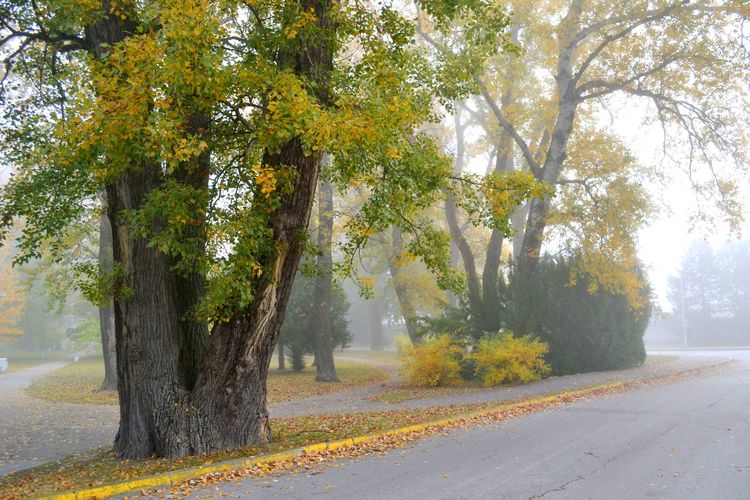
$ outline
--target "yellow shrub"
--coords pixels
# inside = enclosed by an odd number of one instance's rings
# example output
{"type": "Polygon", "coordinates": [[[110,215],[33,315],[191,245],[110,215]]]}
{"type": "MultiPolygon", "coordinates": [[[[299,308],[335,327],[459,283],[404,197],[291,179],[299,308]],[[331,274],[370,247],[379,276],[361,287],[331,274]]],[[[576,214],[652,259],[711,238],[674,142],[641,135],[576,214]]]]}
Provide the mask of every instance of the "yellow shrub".
{"type": "Polygon", "coordinates": [[[548,344],[528,336],[518,338],[509,333],[502,335],[488,337],[480,341],[472,357],[476,365],[476,374],[481,376],[485,386],[490,386],[507,383],[527,383],[538,380],[550,373],[550,368],[545,362],[542,356],[548,352],[548,344]]]}
{"type": "Polygon", "coordinates": [[[409,385],[432,387],[454,384],[461,381],[459,360],[463,354],[463,350],[448,335],[443,335],[422,345],[413,347],[404,351],[401,358],[401,372],[409,385]]]}
{"type": "Polygon", "coordinates": [[[407,335],[399,334],[394,338],[394,342],[397,353],[401,354],[408,349],[412,347],[412,343],[410,339],[407,335]]]}

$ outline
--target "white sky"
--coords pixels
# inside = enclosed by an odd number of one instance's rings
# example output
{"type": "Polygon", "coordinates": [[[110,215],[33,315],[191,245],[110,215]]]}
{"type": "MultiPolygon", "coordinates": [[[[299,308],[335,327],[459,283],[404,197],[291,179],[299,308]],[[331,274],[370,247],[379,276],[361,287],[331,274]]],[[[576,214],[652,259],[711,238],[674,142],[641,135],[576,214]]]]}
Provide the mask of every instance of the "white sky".
{"type": "MultiPolygon", "coordinates": [[[[691,213],[695,210],[697,203],[692,193],[690,182],[685,174],[677,173],[668,186],[653,186],[651,190],[654,199],[664,205],[649,225],[641,230],[639,236],[639,255],[647,267],[650,280],[659,306],[666,311],[671,311],[667,296],[668,277],[677,271],[683,252],[694,239],[706,239],[716,248],[733,238],[726,224],[719,223],[715,225],[704,224],[691,230],[689,219],[691,213]]],[[[659,162],[662,156],[662,133],[659,126],[643,126],[643,118],[648,109],[644,106],[639,109],[631,98],[616,109],[611,109],[612,113],[608,115],[606,124],[623,139],[632,152],[646,165],[652,165],[659,162]]],[[[746,237],[750,232],[750,213],[745,206],[745,224],[742,230],[742,236],[746,237]]],[[[746,191],[750,186],[741,185],[741,190],[746,191]]]]}

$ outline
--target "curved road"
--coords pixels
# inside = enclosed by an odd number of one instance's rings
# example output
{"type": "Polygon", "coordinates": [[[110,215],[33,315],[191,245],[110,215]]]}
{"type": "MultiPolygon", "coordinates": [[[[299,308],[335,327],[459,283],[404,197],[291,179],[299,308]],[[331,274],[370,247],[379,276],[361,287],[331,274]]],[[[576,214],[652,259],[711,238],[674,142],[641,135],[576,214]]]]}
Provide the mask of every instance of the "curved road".
{"type": "MultiPolygon", "coordinates": [[[[203,498],[220,495],[244,498],[307,498],[315,495],[330,498],[396,498],[619,499],[657,498],[678,499],[750,499],[750,351],[710,353],[738,359],[733,363],[703,376],[592,400],[508,421],[426,439],[407,448],[369,456],[356,461],[343,460],[304,473],[228,482],[194,489],[193,496],[203,498]]],[[[679,354],[707,355],[703,352],[679,354]]]]}

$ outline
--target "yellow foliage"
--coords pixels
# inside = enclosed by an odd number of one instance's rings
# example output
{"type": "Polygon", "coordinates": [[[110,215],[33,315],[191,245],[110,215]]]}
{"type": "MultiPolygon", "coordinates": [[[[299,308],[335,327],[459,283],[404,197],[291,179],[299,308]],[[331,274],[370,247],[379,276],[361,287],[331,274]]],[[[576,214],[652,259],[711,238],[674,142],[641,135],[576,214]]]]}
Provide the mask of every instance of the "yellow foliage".
{"type": "Polygon", "coordinates": [[[530,336],[516,337],[509,333],[502,335],[488,337],[480,341],[472,357],[476,364],[476,373],[482,377],[485,386],[491,386],[508,383],[527,383],[539,380],[550,372],[550,368],[545,362],[542,356],[548,352],[548,345],[530,336]]]}
{"type": "Polygon", "coordinates": [[[455,384],[461,382],[459,360],[463,355],[463,349],[459,346],[447,335],[443,335],[424,344],[407,349],[401,356],[401,372],[409,385],[428,387],[434,387],[455,384]]]}
{"type": "Polygon", "coordinates": [[[253,169],[256,173],[255,183],[261,188],[261,193],[267,196],[274,192],[277,184],[277,180],[273,169],[259,166],[255,166],[253,169]]]}

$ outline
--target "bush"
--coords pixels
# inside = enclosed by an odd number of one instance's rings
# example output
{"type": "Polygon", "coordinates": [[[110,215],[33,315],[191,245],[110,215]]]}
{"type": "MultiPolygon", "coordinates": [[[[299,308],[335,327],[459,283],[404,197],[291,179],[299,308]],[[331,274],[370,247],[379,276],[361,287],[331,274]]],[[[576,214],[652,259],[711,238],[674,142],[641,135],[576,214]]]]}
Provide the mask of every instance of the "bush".
{"type": "Polygon", "coordinates": [[[434,387],[455,384],[461,381],[460,373],[461,367],[460,363],[465,351],[453,340],[447,335],[442,335],[421,345],[412,347],[404,351],[401,358],[401,371],[409,385],[425,387],[434,387]]]}
{"type": "MultiPolygon", "coordinates": [[[[571,285],[571,269],[576,263],[574,259],[553,258],[547,257],[540,261],[537,270],[532,276],[512,275],[505,299],[507,306],[504,316],[505,328],[521,335],[531,334],[549,345],[549,353],[545,358],[556,375],[627,368],[641,364],[646,356],[643,337],[650,316],[650,305],[639,311],[633,310],[625,297],[607,292],[601,288],[594,292],[590,291],[591,279],[581,273],[571,285]]],[[[646,299],[651,292],[645,284],[642,291],[646,299]]]]}
{"type": "Polygon", "coordinates": [[[509,333],[482,338],[472,355],[475,365],[475,373],[481,377],[485,386],[491,386],[509,383],[527,383],[539,380],[550,372],[550,368],[545,362],[543,357],[548,351],[548,345],[530,336],[516,337],[509,333]]]}

